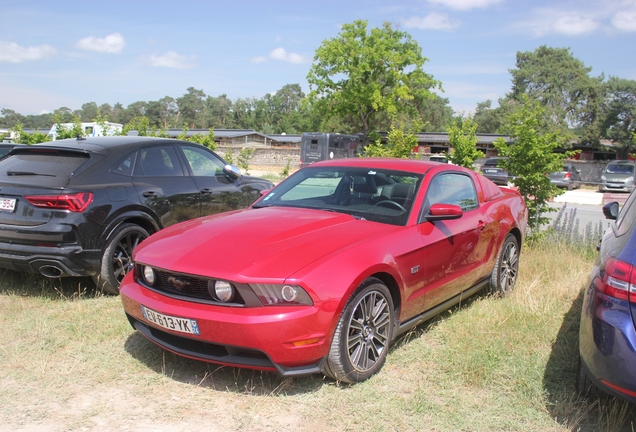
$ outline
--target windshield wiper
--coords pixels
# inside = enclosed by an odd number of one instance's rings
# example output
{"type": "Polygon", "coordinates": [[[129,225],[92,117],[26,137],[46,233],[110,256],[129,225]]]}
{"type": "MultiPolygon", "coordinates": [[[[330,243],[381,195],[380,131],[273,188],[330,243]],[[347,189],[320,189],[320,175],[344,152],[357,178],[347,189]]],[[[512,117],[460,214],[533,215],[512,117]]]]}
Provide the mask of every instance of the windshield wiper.
{"type": "Polygon", "coordinates": [[[45,176],[56,177],[55,175],[51,174],[33,172],[25,171],[8,171],[5,173],[9,176],[45,176]]]}

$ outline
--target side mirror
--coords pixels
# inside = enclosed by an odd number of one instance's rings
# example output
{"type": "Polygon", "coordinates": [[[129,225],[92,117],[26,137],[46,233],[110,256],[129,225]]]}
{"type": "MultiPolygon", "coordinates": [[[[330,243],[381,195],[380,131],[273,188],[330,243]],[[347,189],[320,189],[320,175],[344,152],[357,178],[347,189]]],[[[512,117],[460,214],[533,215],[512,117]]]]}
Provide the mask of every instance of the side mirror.
{"type": "Polygon", "coordinates": [[[608,219],[616,220],[618,216],[619,212],[619,206],[618,202],[611,202],[609,203],[604,205],[602,209],[605,216],[608,219]]]}
{"type": "Polygon", "coordinates": [[[426,217],[427,221],[444,220],[449,220],[461,218],[463,215],[463,211],[461,207],[456,205],[450,204],[438,203],[432,205],[429,210],[429,212],[426,217]]]}
{"type": "Polygon", "coordinates": [[[236,180],[242,176],[240,169],[236,166],[234,165],[228,164],[224,166],[223,170],[224,174],[225,174],[233,180],[236,180]]]}

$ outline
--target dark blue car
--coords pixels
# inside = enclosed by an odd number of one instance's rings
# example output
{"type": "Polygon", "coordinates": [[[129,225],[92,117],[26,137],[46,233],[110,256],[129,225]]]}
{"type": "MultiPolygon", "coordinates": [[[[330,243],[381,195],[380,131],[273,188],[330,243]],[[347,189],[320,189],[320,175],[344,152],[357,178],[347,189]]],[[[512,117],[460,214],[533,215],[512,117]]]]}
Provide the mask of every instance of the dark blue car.
{"type": "Polygon", "coordinates": [[[577,390],[583,394],[588,394],[597,388],[609,394],[632,403],[636,403],[636,219],[636,192],[632,192],[621,211],[617,202],[606,204],[603,209],[606,218],[616,220],[605,234],[585,292],[580,324],[579,343],[580,356],[576,384],[577,390]]]}

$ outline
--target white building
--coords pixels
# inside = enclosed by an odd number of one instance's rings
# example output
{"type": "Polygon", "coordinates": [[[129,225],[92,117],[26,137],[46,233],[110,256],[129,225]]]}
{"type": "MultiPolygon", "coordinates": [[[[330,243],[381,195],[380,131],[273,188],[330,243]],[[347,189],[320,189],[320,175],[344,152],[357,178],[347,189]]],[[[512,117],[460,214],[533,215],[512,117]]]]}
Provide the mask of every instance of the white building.
{"type": "MultiPolygon", "coordinates": [[[[120,134],[123,128],[122,124],[108,122],[104,122],[103,127],[100,123],[94,122],[83,122],[81,125],[85,137],[106,136],[110,136],[120,134]]],[[[56,138],[56,124],[54,124],[48,133],[48,136],[55,140],[56,138]]],[[[65,123],[61,125],[68,128],[73,128],[74,124],[75,123],[65,123]]]]}

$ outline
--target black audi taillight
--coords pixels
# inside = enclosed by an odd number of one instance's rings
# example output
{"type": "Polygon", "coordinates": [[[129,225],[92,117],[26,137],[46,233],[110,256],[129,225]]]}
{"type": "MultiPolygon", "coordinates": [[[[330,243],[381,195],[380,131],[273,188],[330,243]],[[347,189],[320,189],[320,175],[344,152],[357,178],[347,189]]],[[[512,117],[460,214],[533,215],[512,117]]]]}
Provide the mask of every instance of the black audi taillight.
{"type": "Polygon", "coordinates": [[[72,212],[82,212],[88,207],[93,200],[93,194],[90,192],[81,192],[73,194],[47,195],[33,195],[24,197],[28,202],[37,207],[61,210],[68,210],[72,212]]]}

